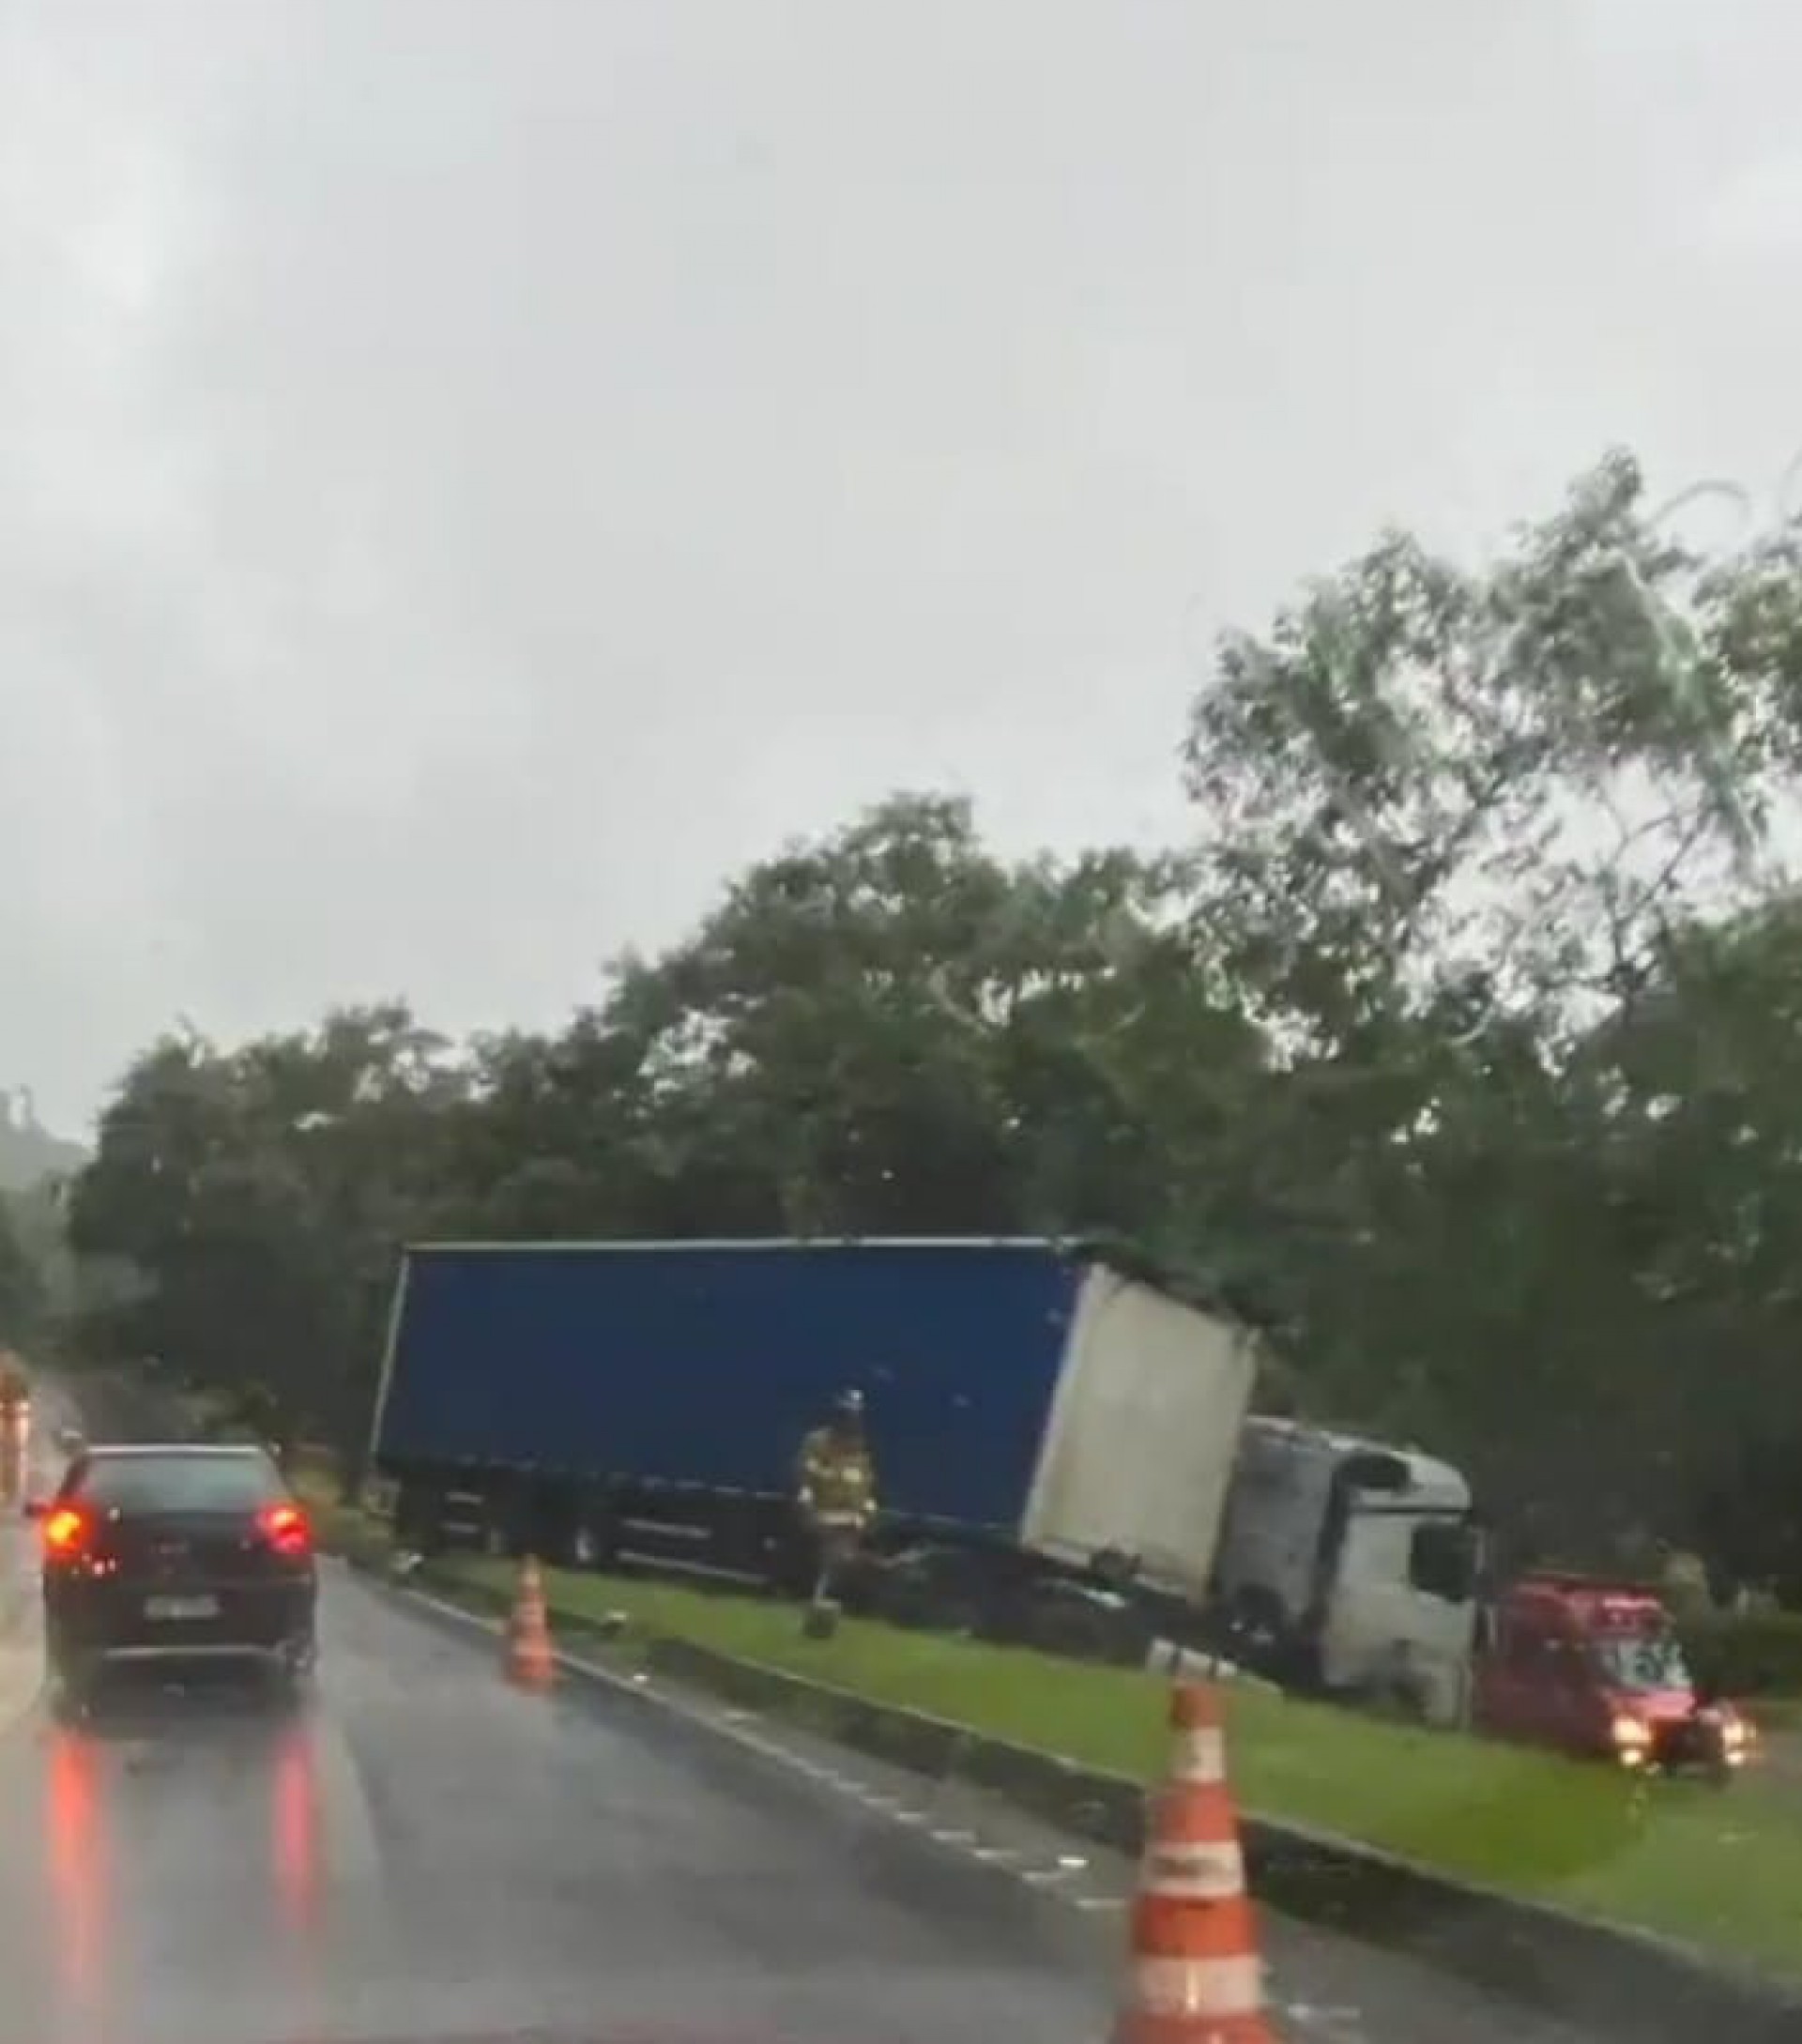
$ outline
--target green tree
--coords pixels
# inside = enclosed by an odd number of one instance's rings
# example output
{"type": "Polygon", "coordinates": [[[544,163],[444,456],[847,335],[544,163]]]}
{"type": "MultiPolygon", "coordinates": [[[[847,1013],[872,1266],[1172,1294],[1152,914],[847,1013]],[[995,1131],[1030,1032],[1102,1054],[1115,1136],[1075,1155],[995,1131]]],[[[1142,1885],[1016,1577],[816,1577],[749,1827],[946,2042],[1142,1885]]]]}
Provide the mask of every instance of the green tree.
{"type": "Polygon", "coordinates": [[[1255,1064],[1259,1043],[1222,1004],[1218,982],[1193,962],[1181,923],[1181,868],[1117,851],[1009,867],[983,848],[964,801],[904,795],[882,804],[831,839],[753,867],[692,940],[653,964],[627,961],[601,1020],[599,1041],[636,1052],[632,1143],[678,1234],[718,1225],[684,1203],[704,1186],[725,1195],[740,1228],[795,1232],[996,1232],[1105,1227],[1156,1233],[1187,1104],[1206,1098],[1217,1060],[1255,1064]]]}
{"type": "Polygon", "coordinates": [[[0,1346],[23,1348],[28,1346],[38,1327],[43,1301],[40,1274],[14,1226],[7,1206],[0,1202],[0,1346]]]}
{"type": "MultiPolygon", "coordinates": [[[[1779,1393],[1712,1401],[1706,1437],[1688,1430],[1709,1402],[1695,1360],[1705,1353],[1737,1376],[1763,1344],[1752,1319],[1727,1312],[1698,1346],[1698,1321],[1660,1290],[1651,1261],[1718,1257],[1719,1214],[1705,1215],[1668,1129],[1602,1057],[1674,969],[1676,931],[1750,908],[1772,889],[1764,820],[1792,790],[1802,668],[1802,608],[1794,536],[1786,531],[1722,562],[1687,554],[1647,510],[1637,467],[1617,455],[1581,480],[1560,513],[1522,531],[1500,561],[1472,573],[1396,535],[1283,612],[1264,637],[1231,636],[1195,709],[1186,754],[1191,788],[1207,822],[1195,911],[1282,1053],[1260,1133],[1285,1159],[1260,1208],[1318,1400],[1431,1437],[1474,1462],[1506,1512],[1543,1522],[1549,1540],[1590,1539],[1642,1512],[1668,1519],[1688,1509],[1703,1456],[1726,1451],[1779,1393]]],[[[1683,1027],[1713,1030],[1721,1018],[1690,1006],[1683,1027]]]]}
{"type": "Polygon", "coordinates": [[[1666,923],[1687,900],[1753,898],[1764,821],[1794,755],[1802,624],[1794,542],[1787,537],[1715,564],[1679,548],[1646,511],[1638,466],[1616,455],[1581,481],[1559,514],[1521,532],[1506,556],[1481,573],[1467,572],[1397,534],[1283,611],[1263,639],[1235,633],[1223,643],[1216,678],[1197,700],[1185,753],[1191,789],[1209,820],[1200,906],[1254,997],[1316,1047],[1354,1053],[1403,1019],[1465,1034],[1495,1014],[1581,1023],[1589,1000],[1622,999],[1647,969],[1666,923]]]}
{"type": "Polygon", "coordinates": [[[377,1332],[399,1243],[430,1205],[444,1167],[450,1107],[467,1084],[442,1041],[420,1029],[402,1004],[334,1012],[314,1030],[264,1039],[229,1053],[191,1033],[165,1039],[134,1063],[101,1120],[99,1152],[72,1187],[69,1239],[78,1255],[130,1267],[138,1281],[88,1319],[88,1343],[119,1355],[157,1354],[193,1385],[238,1390],[253,1384],[277,1432],[313,1428],[349,1448],[366,1414],[377,1332]]]}

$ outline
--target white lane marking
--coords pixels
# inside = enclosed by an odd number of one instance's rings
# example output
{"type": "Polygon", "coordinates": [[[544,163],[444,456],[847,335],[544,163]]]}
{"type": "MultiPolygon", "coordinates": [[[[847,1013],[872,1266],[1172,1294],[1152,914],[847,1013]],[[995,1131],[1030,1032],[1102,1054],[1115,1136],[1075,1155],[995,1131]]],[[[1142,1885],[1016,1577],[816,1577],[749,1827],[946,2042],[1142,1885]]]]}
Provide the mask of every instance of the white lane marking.
{"type": "MultiPolygon", "coordinates": [[[[344,1874],[378,1882],[382,1866],[382,1856],[362,1779],[344,1737],[320,1709],[322,1698],[315,1697],[297,1747],[304,1756],[320,1826],[331,1857],[334,1877],[344,1874]]],[[[359,1908],[367,1906],[367,1897],[359,1897],[359,1908]]]]}
{"type": "MultiPolygon", "coordinates": [[[[824,1769],[782,1746],[728,1721],[718,1709],[703,1709],[664,1690],[654,1695],[656,1704],[673,1716],[712,1731],[716,1735],[854,1797],[881,1813],[891,1815],[904,1807],[902,1799],[866,1789],[848,1776],[824,1769]]],[[[504,1636],[503,1625],[420,1587],[389,1584],[384,1586],[397,1600],[413,1602],[490,1639],[504,1636]]],[[[557,1666],[597,1686],[643,1697],[647,1694],[642,1674],[628,1676],[562,1650],[553,1651],[557,1666]]],[[[972,1856],[996,1863],[1023,1856],[1015,1848],[977,1847],[972,1856]]],[[[344,1579],[357,1579],[344,1564],[334,1563],[331,1568],[344,1579]]]]}
{"type": "Polygon", "coordinates": [[[0,1581],[4,1581],[5,1626],[0,1636],[0,1731],[8,1731],[24,1718],[38,1701],[45,1686],[37,1530],[22,1519],[0,1532],[0,1581]]]}
{"type": "Polygon", "coordinates": [[[1304,2002],[1272,2001],[1271,2012],[1280,2018],[1286,2030],[1299,2039],[1320,2039],[1321,2044],[1369,2044],[1369,2036],[1362,2021],[1361,2012],[1354,2006],[1320,2006],[1304,2002]]]}

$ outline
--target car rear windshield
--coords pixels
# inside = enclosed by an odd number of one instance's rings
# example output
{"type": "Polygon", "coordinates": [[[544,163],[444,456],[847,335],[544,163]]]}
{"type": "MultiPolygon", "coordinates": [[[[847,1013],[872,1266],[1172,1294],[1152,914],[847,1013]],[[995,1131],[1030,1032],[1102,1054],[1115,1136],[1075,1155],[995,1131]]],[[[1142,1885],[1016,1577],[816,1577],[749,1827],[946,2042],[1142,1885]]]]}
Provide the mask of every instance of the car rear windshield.
{"type": "Polygon", "coordinates": [[[102,1509],[188,1511],[206,1512],[253,1508],[287,1495],[275,1464],[263,1456],[211,1456],[175,1453],[96,1457],[89,1461],[74,1487],[74,1494],[102,1509]]]}

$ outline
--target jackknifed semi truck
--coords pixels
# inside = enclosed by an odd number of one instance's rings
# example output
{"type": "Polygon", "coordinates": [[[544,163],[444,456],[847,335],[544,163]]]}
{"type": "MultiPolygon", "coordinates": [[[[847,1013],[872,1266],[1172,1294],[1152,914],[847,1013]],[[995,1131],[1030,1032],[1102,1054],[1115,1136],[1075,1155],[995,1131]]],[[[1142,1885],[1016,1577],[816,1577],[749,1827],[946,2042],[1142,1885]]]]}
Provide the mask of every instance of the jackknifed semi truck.
{"type": "Polygon", "coordinates": [[[887,1615],[1083,1651],[1138,1655],[1165,1644],[1232,1650],[1325,1686],[1359,1687],[1375,1669],[1465,1650],[1474,1616],[1457,1571],[1471,1516],[1458,1472],[1409,1451],[1276,1420],[1248,1419],[1264,1344],[1248,1321],[1204,1293],[1085,1244],[1036,1239],[418,1244],[404,1251],[374,1417],[371,1462],[394,1487],[397,1539],[422,1553],[456,1547],[799,1593],[810,1579],[793,1500],[799,1446],[847,1389],[863,1393],[880,1516],[852,1594],[887,1615]]]}

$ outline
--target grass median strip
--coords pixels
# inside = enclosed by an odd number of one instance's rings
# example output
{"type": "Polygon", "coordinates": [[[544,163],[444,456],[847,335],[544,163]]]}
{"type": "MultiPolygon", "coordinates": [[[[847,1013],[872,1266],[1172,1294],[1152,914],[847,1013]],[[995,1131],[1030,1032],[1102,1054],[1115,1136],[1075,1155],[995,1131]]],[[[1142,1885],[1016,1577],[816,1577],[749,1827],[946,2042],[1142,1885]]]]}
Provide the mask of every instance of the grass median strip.
{"type": "MultiPolygon", "coordinates": [[[[1723,1792],[1687,1781],[1640,1784],[1611,1769],[1481,1740],[1388,1723],[1245,1687],[1230,1693],[1230,1752],[1236,1792],[1248,1809],[1367,1841],[1455,1875],[1645,1929],[1794,1977],[1802,1977],[1802,1826],[1793,1807],[1764,1796],[1756,1774],[1723,1792]]],[[[555,1569],[546,1574],[552,1614],[590,1622],[622,1609],[635,1634],[673,1636],[1143,1780],[1153,1778],[1164,1758],[1166,1678],[850,1620],[828,1641],[804,1640],[793,1606],[555,1569]]],[[[453,1576],[494,1595],[512,1584],[512,1564],[463,1558],[446,1565],[453,1576]]]]}

